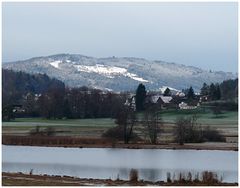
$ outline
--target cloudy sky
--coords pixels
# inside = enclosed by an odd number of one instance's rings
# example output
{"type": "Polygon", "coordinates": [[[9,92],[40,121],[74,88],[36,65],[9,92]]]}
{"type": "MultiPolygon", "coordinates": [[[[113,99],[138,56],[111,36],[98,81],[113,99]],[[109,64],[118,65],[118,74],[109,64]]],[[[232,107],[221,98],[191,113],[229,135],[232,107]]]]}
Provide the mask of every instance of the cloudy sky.
{"type": "Polygon", "coordinates": [[[217,70],[237,72],[238,60],[238,54],[237,7],[237,3],[129,3],[17,3],[5,2],[3,5],[3,43],[2,47],[3,51],[3,62],[21,60],[37,56],[43,56],[61,53],[72,53],[98,57],[107,57],[111,56],[124,57],[140,57],[152,60],[160,60],[195,66],[208,70],[217,70]]]}

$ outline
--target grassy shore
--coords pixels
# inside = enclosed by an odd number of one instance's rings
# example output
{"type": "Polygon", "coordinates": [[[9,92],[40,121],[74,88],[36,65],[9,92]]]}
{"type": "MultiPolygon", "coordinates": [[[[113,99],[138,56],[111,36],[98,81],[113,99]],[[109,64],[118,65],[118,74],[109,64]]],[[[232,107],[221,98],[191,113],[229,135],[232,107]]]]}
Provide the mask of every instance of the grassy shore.
{"type": "Polygon", "coordinates": [[[222,143],[224,142],[219,143],[215,142],[197,143],[187,143],[183,145],[180,145],[176,143],[162,144],[155,144],[155,145],[142,142],[126,144],[122,142],[117,142],[109,139],[99,138],[86,138],[68,137],[64,136],[64,137],[59,136],[55,137],[35,136],[2,136],[2,144],[7,145],[14,145],[35,146],[58,147],[65,147],[88,148],[115,148],[138,149],[186,149],[209,150],[227,150],[238,151],[238,143],[222,143]]]}
{"type": "Polygon", "coordinates": [[[106,179],[92,179],[78,178],[66,176],[60,176],[38,175],[33,175],[18,173],[7,173],[3,172],[2,175],[2,185],[5,186],[155,186],[207,186],[211,185],[212,186],[236,186],[239,184],[235,183],[230,183],[214,182],[192,181],[182,181],[166,182],[160,181],[156,182],[142,181],[143,180],[137,181],[116,180],[106,179]]]}

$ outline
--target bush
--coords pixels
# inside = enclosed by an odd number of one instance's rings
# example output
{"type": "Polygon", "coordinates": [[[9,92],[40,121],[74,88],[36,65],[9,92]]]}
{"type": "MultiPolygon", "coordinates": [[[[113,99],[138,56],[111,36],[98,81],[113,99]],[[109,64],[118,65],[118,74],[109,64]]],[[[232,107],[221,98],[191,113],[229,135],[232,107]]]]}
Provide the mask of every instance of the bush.
{"type": "MultiPolygon", "coordinates": [[[[112,139],[116,141],[117,140],[123,141],[124,139],[124,130],[122,126],[118,126],[111,128],[107,130],[107,131],[103,133],[102,137],[108,138],[112,139]]],[[[131,140],[136,141],[141,139],[137,136],[137,134],[133,132],[131,136],[131,140]]]]}
{"type": "Polygon", "coordinates": [[[52,127],[47,127],[46,129],[42,129],[42,131],[39,126],[36,126],[36,128],[30,131],[30,135],[35,136],[33,135],[40,136],[53,136],[55,133],[55,129],[52,127]]]}
{"type": "Polygon", "coordinates": [[[171,177],[171,173],[169,171],[167,174],[167,182],[170,183],[172,182],[171,177]]]}
{"type": "Polygon", "coordinates": [[[132,182],[137,182],[138,180],[138,171],[134,169],[131,169],[129,176],[129,180],[132,182]]]}
{"type": "Polygon", "coordinates": [[[186,174],[180,172],[178,178],[176,179],[171,179],[171,175],[168,171],[167,176],[167,182],[170,183],[180,183],[186,185],[194,185],[194,183],[200,183],[204,185],[215,185],[222,182],[222,177],[220,180],[216,173],[214,173],[209,171],[205,171],[201,173],[201,177],[197,172],[194,179],[193,177],[191,173],[192,172],[189,172],[186,174]]]}
{"type": "Polygon", "coordinates": [[[116,139],[119,140],[123,140],[124,136],[124,133],[122,127],[118,126],[108,129],[106,132],[104,132],[102,136],[106,138],[116,139]]]}
{"type": "Polygon", "coordinates": [[[218,181],[218,177],[217,174],[213,173],[214,172],[204,171],[202,174],[202,179],[203,183],[212,184],[221,182],[220,181],[219,179],[218,181]]]}
{"type": "Polygon", "coordinates": [[[217,141],[221,142],[225,142],[226,140],[224,136],[220,134],[217,130],[211,129],[209,126],[207,127],[203,130],[203,137],[204,141],[211,141],[215,142],[213,141],[219,142],[217,141]]]}
{"type": "Polygon", "coordinates": [[[203,142],[202,130],[201,126],[197,124],[197,120],[195,116],[194,116],[190,118],[180,117],[180,118],[176,120],[175,136],[175,140],[181,145],[182,145],[185,143],[196,143],[203,142]]]}
{"type": "Polygon", "coordinates": [[[177,119],[176,123],[175,134],[175,138],[176,142],[182,145],[185,143],[200,143],[206,141],[210,141],[208,142],[214,141],[219,142],[223,142],[225,141],[225,137],[222,135],[216,130],[210,128],[209,126],[205,128],[202,128],[198,123],[197,125],[197,120],[195,117],[187,118],[182,117],[178,119],[177,119]]]}

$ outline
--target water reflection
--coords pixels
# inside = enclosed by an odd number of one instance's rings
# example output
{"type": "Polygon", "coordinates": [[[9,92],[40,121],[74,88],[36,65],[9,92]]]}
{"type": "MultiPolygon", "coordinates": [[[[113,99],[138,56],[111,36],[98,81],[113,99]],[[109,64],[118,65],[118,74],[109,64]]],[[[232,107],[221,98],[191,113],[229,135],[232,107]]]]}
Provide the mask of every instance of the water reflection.
{"type": "Polygon", "coordinates": [[[199,174],[206,170],[218,173],[218,177],[222,177],[224,182],[237,182],[238,177],[237,164],[237,152],[209,151],[183,150],[146,150],[108,149],[89,149],[67,148],[28,147],[10,146],[2,146],[2,153],[3,155],[2,172],[18,172],[29,173],[32,168],[34,174],[65,175],[85,178],[108,179],[106,178],[128,180],[131,169],[137,169],[140,179],[151,181],[167,181],[167,173],[170,173],[171,179],[178,179],[179,173],[183,173],[187,178],[188,173],[191,172],[193,178],[202,176],[199,174]]]}

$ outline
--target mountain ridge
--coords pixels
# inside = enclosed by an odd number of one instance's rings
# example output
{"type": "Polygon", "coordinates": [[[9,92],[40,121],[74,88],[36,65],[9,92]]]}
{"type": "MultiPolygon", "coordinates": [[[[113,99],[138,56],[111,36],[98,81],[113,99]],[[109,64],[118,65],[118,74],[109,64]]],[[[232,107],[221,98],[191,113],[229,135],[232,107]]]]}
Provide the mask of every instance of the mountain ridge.
{"type": "Polygon", "coordinates": [[[3,68],[30,73],[44,73],[51,77],[57,78],[70,87],[79,87],[84,85],[96,88],[103,89],[107,88],[111,90],[118,91],[134,90],[140,82],[144,83],[149,89],[156,89],[166,85],[180,90],[192,86],[194,89],[199,90],[204,82],[209,83],[214,82],[214,83],[229,79],[233,79],[237,77],[237,74],[221,71],[208,71],[197,67],[174,63],[173,62],[169,63],[164,61],[156,60],[148,60],[144,58],[126,57],[116,57],[114,56],[110,57],[98,58],[87,56],[80,54],[74,54],[62,53],[54,55],[35,57],[25,60],[3,63],[3,68]]]}

